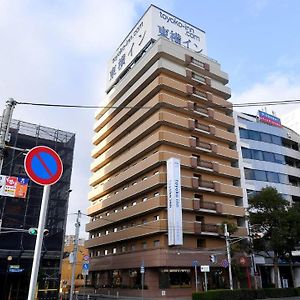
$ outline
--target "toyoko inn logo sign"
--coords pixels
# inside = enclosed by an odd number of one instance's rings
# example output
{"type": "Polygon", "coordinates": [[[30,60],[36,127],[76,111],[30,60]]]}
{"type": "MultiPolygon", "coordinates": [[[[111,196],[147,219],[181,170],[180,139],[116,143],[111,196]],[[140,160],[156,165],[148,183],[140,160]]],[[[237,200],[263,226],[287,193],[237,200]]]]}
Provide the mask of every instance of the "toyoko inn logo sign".
{"type": "Polygon", "coordinates": [[[181,179],[180,164],[180,160],[175,158],[171,158],[167,160],[167,197],[168,205],[167,209],[168,221],[168,246],[175,245],[183,245],[182,215],[182,211],[181,190],[181,179]]]}
{"type": "Polygon", "coordinates": [[[205,32],[198,28],[193,26],[186,22],[155,6],[151,5],[144,15],[120,45],[108,63],[107,88],[108,90],[116,83],[118,79],[126,69],[139,55],[149,44],[151,41],[156,40],[161,37],[163,37],[175,43],[198,53],[206,54],[206,47],[205,32]]]}

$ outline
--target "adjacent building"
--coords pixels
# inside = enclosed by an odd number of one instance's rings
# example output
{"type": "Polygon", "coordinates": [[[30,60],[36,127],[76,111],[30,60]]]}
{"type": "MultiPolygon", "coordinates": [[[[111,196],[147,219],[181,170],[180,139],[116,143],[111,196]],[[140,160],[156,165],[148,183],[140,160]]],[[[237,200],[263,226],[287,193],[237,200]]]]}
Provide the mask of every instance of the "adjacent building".
{"type": "MultiPolygon", "coordinates": [[[[65,238],[63,259],[62,264],[61,273],[61,277],[60,292],[63,298],[64,298],[70,293],[72,277],[72,269],[74,261],[74,253],[73,255],[75,236],[73,235],[67,235],[65,238]]],[[[84,246],[84,239],[79,239],[78,242],[76,262],[74,273],[74,288],[75,292],[85,292],[85,284],[86,286],[85,278],[86,274],[85,274],[83,269],[84,265],[89,263],[89,258],[87,249],[84,246]]]]}
{"type": "MultiPolygon", "coordinates": [[[[223,222],[232,223],[236,226],[235,236],[247,236],[241,184],[232,107],[229,101],[228,75],[222,71],[219,63],[205,55],[205,35],[203,31],[152,5],[117,50],[109,64],[106,107],[97,112],[95,121],[90,186],[88,215],[92,218],[86,227],[90,237],[85,244],[91,254],[90,279],[95,288],[110,287],[123,288],[122,294],[140,295],[140,290],[143,286],[145,295],[177,297],[191,294],[195,289],[195,266],[210,265],[211,269],[208,280],[209,288],[228,287],[228,277],[225,258],[223,222]],[[210,261],[210,254],[215,254],[215,260],[210,261]]],[[[203,282],[203,273],[198,276],[203,282]]]]}
{"type": "MultiPolygon", "coordinates": [[[[260,191],[263,187],[270,186],[275,188],[291,203],[300,201],[300,135],[291,129],[282,125],[279,118],[263,111],[258,111],[257,115],[253,115],[237,112],[235,112],[237,143],[237,149],[240,156],[241,184],[243,191],[243,198],[244,206],[248,207],[248,198],[253,193],[260,191]]],[[[272,277],[273,271],[272,260],[262,257],[256,257],[255,260],[261,276],[263,286],[267,286],[275,280],[272,277]]],[[[292,279],[290,273],[290,268],[285,261],[281,261],[280,268],[282,287],[285,279],[289,286],[292,286],[292,279]]],[[[295,266],[294,271],[297,285],[300,286],[300,260],[296,257],[294,257],[295,266]]]]}
{"type": "MultiPolygon", "coordinates": [[[[64,170],[62,177],[51,189],[45,226],[49,235],[44,237],[38,281],[38,299],[56,299],[58,296],[60,280],[60,271],[67,215],[75,137],[73,133],[63,131],[25,122],[16,120],[12,120],[9,132],[11,136],[7,146],[1,175],[27,178],[24,168],[24,158],[27,150],[39,145],[48,146],[56,151],[62,159],[64,170]]],[[[0,281],[6,288],[1,290],[1,299],[27,299],[36,236],[28,233],[28,228],[37,228],[43,191],[43,187],[29,180],[27,193],[25,198],[4,196],[0,196],[0,217],[1,221],[0,236],[0,281]]]]}

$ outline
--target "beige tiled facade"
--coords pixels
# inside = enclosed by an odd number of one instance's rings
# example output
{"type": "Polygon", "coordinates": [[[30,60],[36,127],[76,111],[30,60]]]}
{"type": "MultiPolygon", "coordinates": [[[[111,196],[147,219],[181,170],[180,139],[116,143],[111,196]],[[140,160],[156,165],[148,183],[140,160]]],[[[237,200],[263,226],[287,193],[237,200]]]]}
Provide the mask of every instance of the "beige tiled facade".
{"type": "MultiPolygon", "coordinates": [[[[223,249],[225,244],[219,224],[229,219],[239,227],[235,235],[246,236],[248,232],[244,226],[245,214],[241,199],[240,174],[237,164],[238,156],[235,145],[234,125],[231,103],[227,101],[230,97],[230,89],[226,86],[229,77],[220,68],[217,62],[163,39],[159,39],[108,93],[106,105],[113,108],[102,109],[97,113],[95,121],[92,158],[90,186],[88,215],[92,218],[85,228],[91,234],[86,244],[91,256],[91,273],[96,286],[119,285],[130,287],[139,284],[140,267],[143,260],[145,267],[145,284],[148,288],[145,292],[152,296],[161,294],[162,289],[168,295],[190,294],[194,287],[194,277],[192,262],[196,260],[203,265],[210,265],[209,256],[211,249],[223,249]],[[172,157],[180,159],[181,166],[183,232],[184,245],[168,247],[166,171],[166,160],[172,157]],[[173,290],[177,284],[166,284],[163,279],[166,272],[177,272],[178,268],[189,275],[178,285],[185,288],[179,293],[173,290]]],[[[222,251],[218,255],[219,262],[225,255],[222,251]]]]}

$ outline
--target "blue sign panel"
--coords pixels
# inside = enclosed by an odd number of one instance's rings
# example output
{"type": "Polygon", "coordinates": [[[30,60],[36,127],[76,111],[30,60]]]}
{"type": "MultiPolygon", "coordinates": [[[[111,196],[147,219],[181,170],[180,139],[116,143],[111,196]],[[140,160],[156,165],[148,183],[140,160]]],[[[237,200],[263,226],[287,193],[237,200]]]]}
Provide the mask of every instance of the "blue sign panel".
{"type": "Polygon", "coordinates": [[[279,118],[262,111],[258,111],[259,120],[262,122],[266,123],[273,126],[282,127],[281,122],[281,120],[279,118]]]}
{"type": "Polygon", "coordinates": [[[89,264],[88,263],[84,263],[82,266],[83,270],[89,270],[89,264]]]}

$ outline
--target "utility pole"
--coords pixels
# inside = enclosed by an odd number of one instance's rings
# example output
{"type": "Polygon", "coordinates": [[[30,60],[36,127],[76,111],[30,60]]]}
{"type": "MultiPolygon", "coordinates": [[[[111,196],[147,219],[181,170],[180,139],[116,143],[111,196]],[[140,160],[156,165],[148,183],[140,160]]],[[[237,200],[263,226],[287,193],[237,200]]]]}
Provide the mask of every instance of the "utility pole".
{"type": "Polygon", "coordinates": [[[2,120],[1,119],[0,139],[0,174],[1,174],[4,158],[5,143],[8,141],[8,137],[11,119],[12,119],[13,110],[17,103],[13,98],[9,98],[6,102],[6,107],[3,113],[2,120]]]}
{"type": "Polygon", "coordinates": [[[229,237],[229,233],[227,228],[227,224],[225,222],[224,227],[224,232],[226,243],[226,248],[228,264],[229,275],[229,279],[230,289],[233,290],[233,285],[232,272],[231,259],[230,248],[229,237]]]}
{"type": "Polygon", "coordinates": [[[81,212],[82,211],[78,210],[77,215],[77,217],[75,225],[75,235],[73,253],[73,257],[72,270],[71,285],[70,294],[70,298],[68,299],[72,300],[73,298],[74,288],[75,272],[77,261],[78,243],[79,236],[80,222],[81,212]]]}

